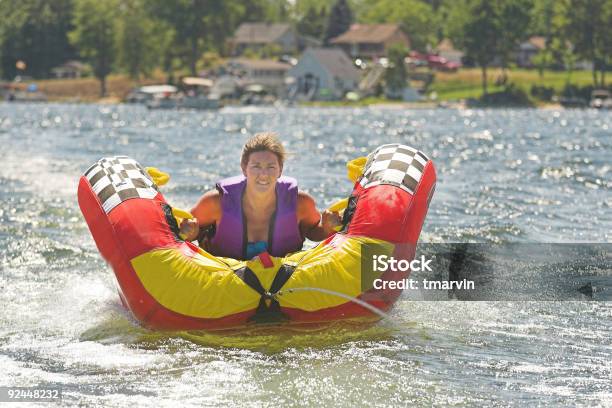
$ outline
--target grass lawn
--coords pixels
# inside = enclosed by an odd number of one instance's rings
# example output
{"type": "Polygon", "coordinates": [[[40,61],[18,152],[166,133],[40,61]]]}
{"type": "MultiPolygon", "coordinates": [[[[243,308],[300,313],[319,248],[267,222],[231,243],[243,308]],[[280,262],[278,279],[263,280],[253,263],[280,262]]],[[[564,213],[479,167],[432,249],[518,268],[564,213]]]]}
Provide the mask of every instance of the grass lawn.
{"type": "MultiPolygon", "coordinates": [[[[477,68],[462,69],[455,73],[445,73],[441,72],[437,73],[434,81],[430,87],[430,92],[436,92],[438,100],[452,100],[482,97],[481,70],[477,68]]],[[[508,81],[513,83],[518,87],[524,89],[528,94],[532,85],[552,87],[559,93],[563,88],[567,82],[568,76],[566,72],[549,71],[545,71],[541,78],[537,70],[514,69],[507,71],[508,81]]],[[[588,85],[592,84],[592,75],[590,71],[574,71],[571,75],[570,80],[572,84],[582,86],[588,85]]],[[[501,74],[501,69],[489,69],[487,74],[488,82],[488,89],[489,93],[501,91],[503,87],[494,85],[495,81],[501,74]]]]}
{"type": "MultiPolygon", "coordinates": [[[[95,77],[87,77],[86,78],[70,79],[57,79],[39,80],[35,81],[41,91],[45,93],[50,100],[63,101],[95,102],[100,101],[100,83],[95,77]]],[[[165,83],[165,76],[160,73],[156,73],[150,78],[144,79],[137,83],[125,75],[112,74],[106,78],[107,98],[113,101],[119,101],[123,99],[131,89],[137,86],[152,84],[161,84],[165,83]]]]}
{"type": "Polygon", "coordinates": [[[301,102],[299,106],[311,106],[324,107],[357,106],[367,106],[375,104],[400,103],[402,101],[397,101],[391,100],[381,97],[369,96],[371,97],[366,97],[357,101],[317,101],[301,102]]]}

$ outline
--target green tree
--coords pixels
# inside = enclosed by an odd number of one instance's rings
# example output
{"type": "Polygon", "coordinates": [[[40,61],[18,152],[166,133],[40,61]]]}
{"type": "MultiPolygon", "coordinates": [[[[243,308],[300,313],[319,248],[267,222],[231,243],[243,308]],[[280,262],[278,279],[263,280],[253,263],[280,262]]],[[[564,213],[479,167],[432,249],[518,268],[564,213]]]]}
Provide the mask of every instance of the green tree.
{"type": "Polygon", "coordinates": [[[205,17],[210,13],[210,9],[216,6],[212,0],[180,0],[169,2],[165,0],[156,0],[151,2],[151,12],[161,20],[166,22],[174,31],[173,42],[173,53],[183,60],[185,64],[189,69],[192,75],[196,75],[196,68],[197,62],[201,55],[202,45],[207,34],[207,27],[205,23],[205,17]]]}
{"type": "Polygon", "coordinates": [[[499,27],[498,29],[499,33],[498,52],[501,59],[502,67],[505,76],[505,71],[508,67],[510,59],[514,51],[521,43],[529,37],[528,28],[531,20],[530,16],[531,0],[504,0],[497,3],[497,8],[499,27]]]}
{"type": "Polygon", "coordinates": [[[340,35],[348,30],[353,21],[353,14],[346,0],[337,0],[331,10],[326,26],[324,40],[324,44],[328,45],[330,40],[340,35]]]}
{"type": "Polygon", "coordinates": [[[121,67],[126,70],[131,78],[137,80],[143,75],[148,76],[159,61],[160,49],[164,46],[162,25],[157,24],[146,14],[144,0],[122,0],[119,8],[121,12],[118,20],[117,37],[118,63],[121,67]]]}
{"type": "Polygon", "coordinates": [[[546,48],[541,50],[532,58],[532,62],[534,63],[538,70],[539,77],[542,78],[544,77],[544,71],[547,67],[551,65],[552,61],[553,61],[552,54],[548,46],[546,48]]]}
{"type": "Polygon", "coordinates": [[[401,44],[392,44],[388,50],[387,55],[389,62],[389,66],[385,72],[385,80],[386,86],[391,92],[391,94],[397,94],[396,90],[402,90],[406,87],[407,79],[407,73],[405,63],[405,58],[409,51],[401,44]]]}
{"type": "Polygon", "coordinates": [[[321,38],[324,31],[327,16],[326,12],[324,8],[317,9],[317,8],[313,6],[308,8],[306,14],[298,20],[296,27],[298,32],[301,34],[315,38],[321,38]]]}
{"type": "Polygon", "coordinates": [[[568,24],[565,9],[566,5],[561,2],[555,2],[553,7],[550,39],[547,44],[547,49],[550,50],[551,56],[554,62],[559,64],[567,71],[566,84],[569,85],[571,81],[572,72],[577,61],[569,35],[566,28],[568,24]]]}
{"type": "Polygon", "coordinates": [[[553,21],[555,0],[533,0],[530,12],[530,18],[531,22],[529,28],[529,35],[540,35],[546,37],[548,40],[551,36],[553,31],[553,21]]]}
{"type": "Polygon", "coordinates": [[[69,33],[70,42],[76,46],[81,56],[91,64],[95,76],[100,82],[100,96],[106,96],[106,76],[110,74],[115,61],[116,51],[115,43],[116,25],[118,5],[116,0],[107,0],[103,1],[93,0],[75,0],[74,23],[75,29],[69,33]]]}
{"type": "Polygon", "coordinates": [[[288,20],[290,12],[290,6],[286,0],[250,0],[248,1],[242,1],[239,3],[243,4],[244,10],[243,14],[245,21],[255,22],[259,22],[263,21],[268,22],[283,22],[288,20]]]}
{"type": "Polygon", "coordinates": [[[593,66],[592,72],[594,87],[605,87],[605,72],[610,62],[610,56],[612,52],[610,29],[612,25],[612,5],[610,0],[561,0],[560,6],[563,16],[564,28],[577,56],[592,62],[593,66]]]}
{"type": "Polygon", "coordinates": [[[554,27],[553,23],[555,8],[555,0],[533,0],[533,6],[530,12],[530,25],[528,30],[530,35],[539,35],[545,37],[545,48],[539,51],[539,53],[534,57],[533,61],[537,68],[541,78],[543,78],[545,69],[553,65],[555,61],[555,52],[551,46],[554,33],[554,27]]]}
{"type": "MultiPolygon", "coordinates": [[[[331,9],[332,3],[326,0],[296,0],[289,3],[289,17],[291,21],[297,24],[300,21],[307,15],[310,9],[318,10],[323,11],[323,14],[327,16],[331,9]]],[[[324,33],[323,30],[316,36],[322,38],[324,33]]]]}
{"type": "Polygon", "coordinates": [[[499,19],[497,11],[494,4],[486,0],[469,0],[465,1],[457,1],[450,12],[449,19],[449,30],[450,36],[458,47],[466,52],[466,56],[474,61],[481,69],[483,95],[487,96],[487,69],[498,53],[498,48],[500,41],[499,34],[499,19]]]}
{"type": "Polygon", "coordinates": [[[436,12],[444,5],[444,0],[424,0],[424,2],[431,6],[435,13],[436,12]]]}
{"type": "MultiPolygon", "coordinates": [[[[600,67],[601,77],[601,87],[606,87],[606,78],[605,76],[607,71],[610,67],[612,63],[611,59],[612,53],[612,37],[608,32],[608,35],[604,35],[602,39],[602,62],[600,67]]],[[[608,1],[604,4],[602,15],[602,19],[605,25],[609,29],[612,25],[612,1],[608,1]]]]}
{"type": "Polygon", "coordinates": [[[429,4],[418,0],[376,0],[364,14],[360,20],[366,23],[398,23],[409,38],[411,48],[416,50],[425,51],[428,45],[434,45],[437,41],[437,18],[429,4]]]}
{"type": "Polygon", "coordinates": [[[261,0],[246,2],[235,0],[216,1],[212,0],[179,0],[171,2],[164,0],[151,0],[148,4],[151,10],[151,14],[168,25],[173,30],[172,47],[165,58],[168,61],[177,59],[181,60],[184,66],[188,67],[193,76],[197,73],[197,62],[204,51],[217,51],[221,53],[225,52],[225,40],[232,35],[237,26],[243,21],[260,21],[269,17],[273,19],[286,15],[285,8],[273,7],[279,0],[261,0]]]}
{"type": "Polygon", "coordinates": [[[72,6],[72,0],[59,0],[55,1],[45,0],[2,0],[0,6],[0,51],[3,71],[7,77],[12,77],[18,73],[15,64],[19,60],[24,61],[27,67],[24,73],[36,77],[47,77],[53,67],[61,64],[67,60],[75,57],[75,51],[68,41],[67,34],[71,28],[72,6]]]}
{"type": "Polygon", "coordinates": [[[214,7],[209,8],[209,12],[205,17],[205,23],[208,28],[203,46],[206,51],[216,51],[221,55],[225,55],[229,54],[230,48],[227,43],[228,38],[232,36],[237,28],[242,22],[251,21],[274,21],[276,18],[273,11],[266,8],[265,5],[248,3],[237,0],[226,1],[220,2],[214,2],[214,7]],[[271,15],[271,17],[266,16],[271,15]]]}
{"type": "Polygon", "coordinates": [[[10,78],[14,77],[16,72],[15,63],[21,57],[20,52],[20,47],[17,43],[18,38],[20,37],[19,33],[22,27],[28,19],[28,13],[24,3],[16,0],[7,0],[5,1],[0,1],[0,13],[3,17],[0,21],[0,52],[1,62],[0,66],[5,78],[10,78]]]}

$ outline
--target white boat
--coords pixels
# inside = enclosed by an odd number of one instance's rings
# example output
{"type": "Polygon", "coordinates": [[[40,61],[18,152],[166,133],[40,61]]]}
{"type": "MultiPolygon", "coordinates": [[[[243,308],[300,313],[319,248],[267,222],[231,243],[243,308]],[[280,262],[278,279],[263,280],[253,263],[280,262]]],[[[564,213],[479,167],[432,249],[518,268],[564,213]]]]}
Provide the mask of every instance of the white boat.
{"type": "Polygon", "coordinates": [[[590,107],[598,109],[612,109],[612,98],[609,91],[604,89],[597,89],[592,92],[591,96],[590,107]]]}
{"type": "Polygon", "coordinates": [[[176,94],[178,92],[178,88],[172,85],[167,85],[152,85],[144,86],[137,88],[133,89],[125,98],[125,102],[130,103],[137,103],[146,104],[157,96],[162,97],[165,95],[167,96],[176,94]]]}
{"type": "Polygon", "coordinates": [[[171,93],[167,92],[163,93],[156,93],[153,98],[146,102],[148,109],[196,109],[200,110],[219,109],[221,106],[219,97],[209,92],[213,85],[213,81],[209,79],[196,77],[186,77],[181,79],[181,87],[183,91],[171,93]]]}

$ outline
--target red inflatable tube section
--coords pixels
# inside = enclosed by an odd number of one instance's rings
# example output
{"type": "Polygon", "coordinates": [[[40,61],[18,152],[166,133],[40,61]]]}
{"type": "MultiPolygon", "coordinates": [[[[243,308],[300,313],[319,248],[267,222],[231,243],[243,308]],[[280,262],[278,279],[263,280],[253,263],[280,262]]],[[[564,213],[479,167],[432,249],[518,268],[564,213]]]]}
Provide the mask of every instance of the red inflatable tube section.
{"type": "Polygon", "coordinates": [[[79,182],[78,193],[79,205],[101,254],[114,270],[119,286],[121,300],[143,326],[157,330],[219,329],[243,325],[253,313],[247,312],[216,319],[206,319],[192,317],[173,312],[160,304],[145,290],[129,260],[154,248],[170,248],[191,245],[175,239],[169,228],[162,210],[163,198],[160,193],[155,200],[141,199],[133,199],[124,202],[112,210],[108,217],[100,205],[98,198],[91,188],[86,178],[82,177],[79,182]],[[118,235],[122,237],[121,244],[117,239],[118,235]]]}

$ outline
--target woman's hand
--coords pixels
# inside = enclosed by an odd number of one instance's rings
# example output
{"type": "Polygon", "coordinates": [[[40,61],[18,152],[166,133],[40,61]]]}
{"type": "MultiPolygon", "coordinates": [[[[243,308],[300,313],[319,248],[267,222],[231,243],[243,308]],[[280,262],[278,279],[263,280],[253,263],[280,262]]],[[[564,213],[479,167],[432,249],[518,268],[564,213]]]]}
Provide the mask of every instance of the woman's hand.
{"type": "Polygon", "coordinates": [[[341,218],[338,212],[326,210],[319,212],[316,207],[314,200],[311,196],[304,192],[299,191],[298,194],[298,199],[297,212],[301,235],[313,241],[320,241],[324,240],[336,232],[334,228],[341,225],[341,218]]]}
{"type": "Polygon", "coordinates": [[[181,222],[180,229],[180,233],[181,237],[186,241],[192,241],[196,239],[199,233],[199,222],[195,219],[185,219],[181,222]]]}
{"type": "Polygon", "coordinates": [[[342,224],[342,220],[338,212],[332,212],[328,210],[324,210],[321,214],[321,225],[325,231],[335,232],[334,228],[342,224]]]}

